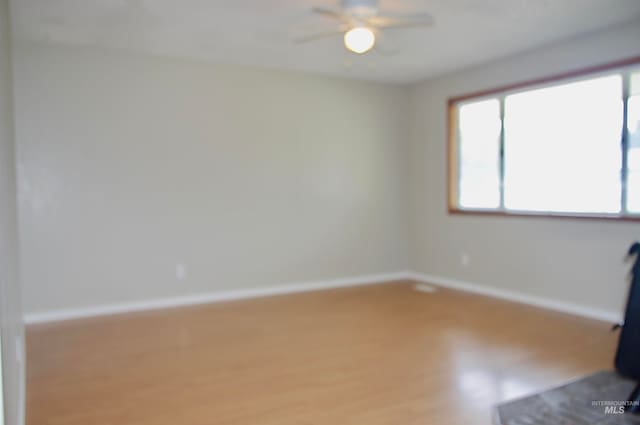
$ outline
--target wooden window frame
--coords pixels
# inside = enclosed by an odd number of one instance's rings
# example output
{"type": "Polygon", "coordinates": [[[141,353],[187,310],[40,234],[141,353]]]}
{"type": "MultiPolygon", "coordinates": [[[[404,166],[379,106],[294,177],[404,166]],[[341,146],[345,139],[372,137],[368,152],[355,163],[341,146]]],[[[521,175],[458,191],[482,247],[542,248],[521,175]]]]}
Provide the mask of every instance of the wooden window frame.
{"type": "MultiPolygon", "coordinates": [[[[458,171],[457,108],[460,103],[473,100],[479,100],[499,96],[501,121],[501,150],[503,146],[502,139],[504,135],[504,95],[510,92],[517,92],[542,86],[548,86],[554,83],[590,76],[617,70],[623,72],[628,68],[640,65],[640,56],[635,56],[626,59],[525,81],[449,98],[447,102],[447,204],[449,214],[509,217],[544,217],[636,221],[640,221],[640,214],[630,214],[625,212],[609,214],[605,213],[543,212],[511,210],[505,210],[502,200],[504,193],[502,186],[500,189],[501,203],[500,207],[491,209],[482,209],[460,208],[458,204],[459,169],[458,171]]],[[[627,112],[628,87],[625,83],[627,92],[623,92],[624,100],[624,115],[622,136],[623,154],[626,161],[626,140],[628,133],[626,122],[627,112]]],[[[504,161],[500,160],[501,176],[500,185],[504,185],[503,172],[504,161]]],[[[623,198],[626,194],[626,189],[622,189],[623,198]]],[[[623,178],[622,185],[627,182],[623,178]]],[[[623,173],[627,168],[623,166],[623,173]]]]}

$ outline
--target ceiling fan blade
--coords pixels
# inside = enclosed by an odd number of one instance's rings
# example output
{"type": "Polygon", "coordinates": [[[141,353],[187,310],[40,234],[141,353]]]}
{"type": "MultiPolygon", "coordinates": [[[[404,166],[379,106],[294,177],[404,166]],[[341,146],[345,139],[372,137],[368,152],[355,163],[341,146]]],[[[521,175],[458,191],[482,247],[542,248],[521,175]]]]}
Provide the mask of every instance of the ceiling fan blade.
{"type": "Polygon", "coordinates": [[[436,20],[429,14],[423,13],[425,14],[403,15],[396,16],[392,15],[380,15],[372,17],[366,21],[368,24],[374,27],[382,29],[394,28],[425,27],[432,26],[436,20]]]}
{"type": "Polygon", "coordinates": [[[296,43],[305,43],[313,41],[324,38],[343,34],[346,30],[346,28],[342,27],[337,29],[329,31],[326,31],[308,34],[296,36],[293,37],[293,41],[296,43]]]}
{"type": "Polygon", "coordinates": [[[335,19],[339,20],[344,22],[346,20],[345,16],[341,13],[341,11],[323,7],[313,7],[312,10],[315,13],[335,19]]]}

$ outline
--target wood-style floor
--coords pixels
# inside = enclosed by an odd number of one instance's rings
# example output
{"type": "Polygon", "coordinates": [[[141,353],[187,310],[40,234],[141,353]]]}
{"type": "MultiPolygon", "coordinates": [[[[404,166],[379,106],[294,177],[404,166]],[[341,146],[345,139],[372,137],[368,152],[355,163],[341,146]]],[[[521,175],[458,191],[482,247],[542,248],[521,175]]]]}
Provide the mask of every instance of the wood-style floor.
{"type": "Polygon", "coordinates": [[[611,365],[617,336],[609,331],[609,324],[449,290],[432,293],[415,292],[408,282],[265,298],[33,326],[28,327],[28,350],[27,425],[371,425],[490,425],[493,403],[520,396],[611,365]]]}

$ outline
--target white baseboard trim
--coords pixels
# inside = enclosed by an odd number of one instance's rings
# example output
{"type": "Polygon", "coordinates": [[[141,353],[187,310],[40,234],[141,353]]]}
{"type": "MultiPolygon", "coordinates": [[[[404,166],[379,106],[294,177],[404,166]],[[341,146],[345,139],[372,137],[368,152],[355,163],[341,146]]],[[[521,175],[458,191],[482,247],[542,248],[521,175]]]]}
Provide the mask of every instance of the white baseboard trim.
{"type": "Polygon", "coordinates": [[[49,311],[37,313],[29,313],[24,316],[24,321],[26,325],[91,317],[143,311],[202,304],[295,293],[385,283],[401,280],[408,280],[409,272],[404,271],[392,273],[358,276],[328,280],[307,282],[259,288],[219,291],[214,292],[123,303],[49,311]]]}
{"type": "Polygon", "coordinates": [[[182,296],[80,308],[68,309],[26,314],[23,319],[26,325],[34,324],[142,311],[236,300],[330,289],[385,283],[406,280],[432,284],[438,286],[520,303],[551,310],[613,323],[621,322],[623,313],[603,310],[571,303],[530,295],[504,289],[433,275],[415,272],[404,271],[392,273],[360,276],[344,278],[282,285],[269,287],[222,291],[182,296]]]}
{"type": "Polygon", "coordinates": [[[622,312],[609,311],[561,301],[554,300],[499,288],[492,287],[476,283],[466,282],[439,276],[414,272],[408,272],[408,278],[415,281],[467,292],[529,305],[542,308],[570,314],[599,320],[614,323],[619,323],[622,319],[622,312]]]}

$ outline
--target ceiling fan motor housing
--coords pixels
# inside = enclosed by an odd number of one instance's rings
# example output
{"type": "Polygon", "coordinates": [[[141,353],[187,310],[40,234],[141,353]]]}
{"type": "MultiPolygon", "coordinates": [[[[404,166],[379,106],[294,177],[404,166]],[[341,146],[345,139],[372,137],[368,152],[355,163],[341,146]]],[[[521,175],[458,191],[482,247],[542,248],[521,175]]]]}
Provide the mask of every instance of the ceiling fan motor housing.
{"type": "Polygon", "coordinates": [[[377,15],[378,11],[378,0],[341,0],[343,10],[351,16],[355,18],[369,18],[377,15]]]}

